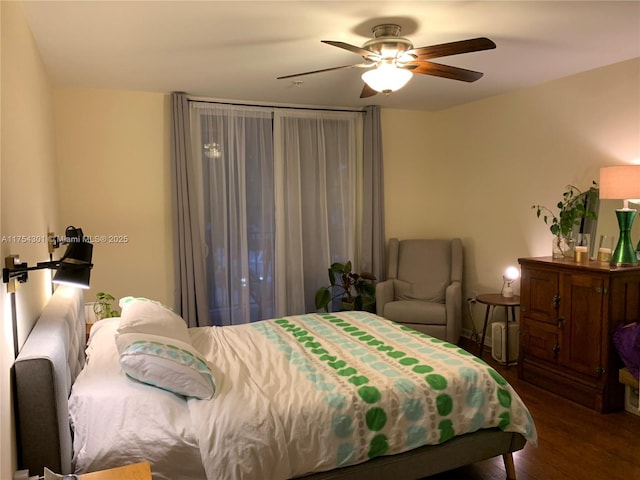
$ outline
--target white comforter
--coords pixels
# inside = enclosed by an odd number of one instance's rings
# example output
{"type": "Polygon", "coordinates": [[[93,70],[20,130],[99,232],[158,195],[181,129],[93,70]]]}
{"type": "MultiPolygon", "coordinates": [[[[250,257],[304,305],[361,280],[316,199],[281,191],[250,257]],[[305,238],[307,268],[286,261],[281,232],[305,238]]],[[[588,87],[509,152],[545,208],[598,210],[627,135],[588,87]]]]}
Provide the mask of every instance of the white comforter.
{"type": "Polygon", "coordinates": [[[277,480],[362,462],[375,456],[402,452],[426,444],[438,444],[458,435],[484,428],[495,427],[521,433],[535,445],[537,439],[535,426],[527,409],[510,385],[492,368],[458,347],[399,326],[374,315],[357,311],[323,316],[312,314],[231,327],[190,329],[193,344],[212,364],[218,387],[212,400],[188,400],[189,410],[208,480],[239,480],[264,479],[277,480]]]}

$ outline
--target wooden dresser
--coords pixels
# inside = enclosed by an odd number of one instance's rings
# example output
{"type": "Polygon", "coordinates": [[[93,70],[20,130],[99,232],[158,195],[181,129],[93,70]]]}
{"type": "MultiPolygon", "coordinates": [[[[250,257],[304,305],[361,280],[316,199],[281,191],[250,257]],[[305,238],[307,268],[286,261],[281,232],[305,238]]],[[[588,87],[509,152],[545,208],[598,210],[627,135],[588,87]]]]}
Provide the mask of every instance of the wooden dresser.
{"type": "Polygon", "coordinates": [[[579,264],[571,259],[541,258],[519,258],[521,267],[520,352],[518,370],[520,378],[600,412],[609,412],[622,409],[624,404],[624,386],[618,382],[618,372],[621,362],[612,342],[612,333],[618,324],[640,321],[640,267],[611,268],[608,264],[594,261],[579,264]]]}

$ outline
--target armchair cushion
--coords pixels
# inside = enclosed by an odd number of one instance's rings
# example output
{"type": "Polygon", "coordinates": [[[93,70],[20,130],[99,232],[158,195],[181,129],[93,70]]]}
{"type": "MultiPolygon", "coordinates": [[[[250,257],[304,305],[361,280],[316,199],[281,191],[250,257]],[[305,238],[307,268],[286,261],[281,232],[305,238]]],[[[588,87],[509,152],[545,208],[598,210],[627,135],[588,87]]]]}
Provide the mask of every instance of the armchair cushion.
{"type": "Polygon", "coordinates": [[[448,282],[440,281],[436,277],[419,283],[411,283],[397,279],[393,279],[394,291],[394,300],[420,300],[430,302],[444,303],[445,295],[445,290],[448,284],[448,282]]]}
{"type": "Polygon", "coordinates": [[[389,303],[386,305],[384,313],[391,319],[399,319],[404,324],[419,324],[442,325],[446,325],[446,312],[444,303],[435,303],[423,301],[401,300],[389,303]]]}

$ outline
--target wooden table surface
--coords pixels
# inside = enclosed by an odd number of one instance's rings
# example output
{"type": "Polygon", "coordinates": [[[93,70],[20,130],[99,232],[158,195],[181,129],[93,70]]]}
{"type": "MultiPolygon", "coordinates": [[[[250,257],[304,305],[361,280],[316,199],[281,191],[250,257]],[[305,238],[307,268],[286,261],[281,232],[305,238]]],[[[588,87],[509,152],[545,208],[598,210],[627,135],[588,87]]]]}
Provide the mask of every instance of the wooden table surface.
{"type": "Polygon", "coordinates": [[[520,305],[520,296],[516,295],[512,297],[505,297],[498,293],[489,293],[487,294],[480,294],[476,296],[476,301],[480,303],[489,305],[510,307],[511,306],[515,307],[520,305]]]}
{"type": "Polygon", "coordinates": [[[107,470],[79,475],[80,480],[151,480],[151,470],[149,462],[143,462],[121,467],[119,467],[107,470]]]}

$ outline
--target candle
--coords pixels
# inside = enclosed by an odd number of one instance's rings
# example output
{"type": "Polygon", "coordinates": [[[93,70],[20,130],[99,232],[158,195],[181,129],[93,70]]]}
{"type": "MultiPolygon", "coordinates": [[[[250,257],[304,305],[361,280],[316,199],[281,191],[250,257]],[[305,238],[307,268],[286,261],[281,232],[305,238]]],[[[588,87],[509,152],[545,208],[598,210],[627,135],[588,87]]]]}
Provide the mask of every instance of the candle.
{"type": "Polygon", "coordinates": [[[574,251],[575,253],[575,261],[578,262],[583,262],[588,260],[587,246],[576,246],[574,251]]]}
{"type": "Polygon", "coordinates": [[[597,257],[598,261],[603,262],[609,262],[611,259],[612,252],[611,248],[601,247],[598,251],[598,255],[597,257]]]}

